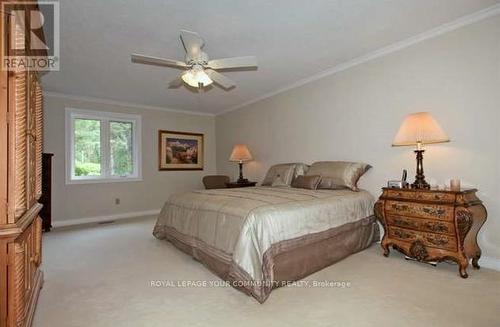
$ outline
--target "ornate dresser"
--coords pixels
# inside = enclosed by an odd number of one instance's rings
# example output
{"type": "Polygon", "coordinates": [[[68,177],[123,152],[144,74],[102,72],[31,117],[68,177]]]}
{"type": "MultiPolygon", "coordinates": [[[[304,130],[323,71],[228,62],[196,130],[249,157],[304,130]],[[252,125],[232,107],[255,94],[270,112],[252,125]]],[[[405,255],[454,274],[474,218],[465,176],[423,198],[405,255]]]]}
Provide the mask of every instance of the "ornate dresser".
{"type": "Polygon", "coordinates": [[[459,267],[460,276],[464,278],[468,277],[466,270],[471,259],[473,267],[479,269],[478,261],[481,255],[481,251],[477,243],[477,235],[487,216],[486,209],[476,195],[477,189],[472,189],[457,191],[443,191],[384,188],[381,196],[375,206],[375,214],[384,227],[385,232],[381,244],[385,256],[389,255],[389,246],[417,260],[426,262],[450,260],[456,262],[459,267]]]}

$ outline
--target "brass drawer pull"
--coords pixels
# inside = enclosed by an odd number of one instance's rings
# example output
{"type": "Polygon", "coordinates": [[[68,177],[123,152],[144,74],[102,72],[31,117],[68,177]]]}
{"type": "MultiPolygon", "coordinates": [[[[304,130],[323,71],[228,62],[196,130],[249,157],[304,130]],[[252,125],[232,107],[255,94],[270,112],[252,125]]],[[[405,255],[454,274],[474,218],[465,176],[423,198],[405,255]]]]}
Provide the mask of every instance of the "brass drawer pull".
{"type": "Polygon", "coordinates": [[[398,218],[396,218],[395,220],[394,218],[394,223],[402,227],[411,227],[416,228],[419,226],[414,222],[398,218]]]}
{"type": "Polygon", "coordinates": [[[426,240],[430,243],[437,246],[441,246],[445,245],[449,243],[448,239],[442,238],[437,238],[427,237],[426,240]]]}
{"type": "Polygon", "coordinates": [[[428,222],[424,224],[424,226],[425,228],[431,231],[438,232],[447,232],[449,231],[447,226],[445,224],[439,223],[432,223],[428,222]]]}
{"type": "Polygon", "coordinates": [[[404,232],[400,230],[395,230],[394,233],[394,235],[402,239],[408,239],[412,238],[412,234],[405,232],[404,232]]]}
{"type": "Polygon", "coordinates": [[[404,205],[398,204],[397,203],[392,205],[392,208],[399,211],[407,211],[409,209],[408,205],[404,205]]]}
{"type": "Polygon", "coordinates": [[[422,210],[424,213],[435,216],[441,216],[446,213],[446,210],[439,208],[427,207],[423,207],[422,210]]]}

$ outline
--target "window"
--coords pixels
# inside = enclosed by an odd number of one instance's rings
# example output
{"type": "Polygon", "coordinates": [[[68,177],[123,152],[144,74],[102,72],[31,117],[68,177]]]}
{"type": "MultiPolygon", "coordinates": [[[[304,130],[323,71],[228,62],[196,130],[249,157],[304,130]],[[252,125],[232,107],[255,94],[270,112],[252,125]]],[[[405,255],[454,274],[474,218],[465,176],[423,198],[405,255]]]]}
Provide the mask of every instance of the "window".
{"type": "Polygon", "coordinates": [[[66,108],[66,138],[67,166],[66,180],[68,184],[79,183],[111,182],[141,180],[140,140],[141,134],[141,117],[137,115],[83,110],[66,108]]]}

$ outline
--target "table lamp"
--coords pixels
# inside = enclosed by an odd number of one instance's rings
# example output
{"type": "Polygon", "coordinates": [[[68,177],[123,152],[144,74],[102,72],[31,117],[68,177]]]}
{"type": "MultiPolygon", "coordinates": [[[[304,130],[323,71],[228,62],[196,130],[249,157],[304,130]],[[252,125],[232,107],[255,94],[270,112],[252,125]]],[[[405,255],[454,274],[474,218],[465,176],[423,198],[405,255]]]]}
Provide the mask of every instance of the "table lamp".
{"type": "Polygon", "coordinates": [[[239,163],[239,177],[237,181],[237,183],[247,183],[248,181],[247,179],[243,178],[243,162],[251,161],[252,160],[252,156],[247,146],[243,144],[238,144],[234,146],[231,154],[229,160],[230,161],[239,163]]]}
{"type": "Polygon", "coordinates": [[[422,145],[429,144],[442,143],[450,141],[448,137],[436,120],[427,112],[416,113],[411,114],[405,118],[393,142],[392,146],[416,146],[416,150],[415,150],[417,163],[416,176],[416,180],[411,186],[412,188],[419,189],[430,189],[430,185],[425,180],[423,164],[423,154],[425,151],[422,145]]]}

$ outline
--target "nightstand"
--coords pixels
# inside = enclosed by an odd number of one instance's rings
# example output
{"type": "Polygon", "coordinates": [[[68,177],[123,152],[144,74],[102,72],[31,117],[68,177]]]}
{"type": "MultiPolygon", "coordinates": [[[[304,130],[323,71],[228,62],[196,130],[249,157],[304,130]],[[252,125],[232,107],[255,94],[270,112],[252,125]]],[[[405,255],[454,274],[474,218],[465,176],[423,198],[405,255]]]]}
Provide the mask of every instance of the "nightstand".
{"type": "Polygon", "coordinates": [[[422,262],[427,262],[451,260],[458,264],[460,276],[464,278],[468,277],[466,270],[471,259],[474,268],[479,269],[478,261],[481,255],[481,250],[477,242],[477,234],[487,218],[487,212],[482,202],[476,195],[477,189],[453,191],[402,189],[383,188],[383,192],[375,206],[375,215],[384,227],[384,235],[381,244],[385,256],[389,255],[390,246],[410,257],[422,262]]]}
{"type": "Polygon", "coordinates": [[[226,183],[226,187],[229,188],[237,188],[248,187],[252,187],[256,186],[257,182],[251,182],[249,181],[244,183],[232,182],[226,183]]]}

